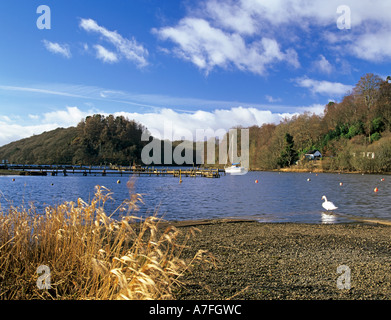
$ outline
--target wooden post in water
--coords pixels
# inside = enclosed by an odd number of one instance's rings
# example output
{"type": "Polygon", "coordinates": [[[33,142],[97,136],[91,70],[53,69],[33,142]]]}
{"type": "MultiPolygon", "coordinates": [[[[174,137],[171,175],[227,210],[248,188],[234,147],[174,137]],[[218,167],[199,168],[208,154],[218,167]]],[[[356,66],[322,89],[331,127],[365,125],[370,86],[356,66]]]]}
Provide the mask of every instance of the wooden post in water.
{"type": "Polygon", "coordinates": [[[181,176],[182,171],[180,168],[179,172],[179,176],[180,178],[179,182],[181,185],[182,181],[181,176]]]}

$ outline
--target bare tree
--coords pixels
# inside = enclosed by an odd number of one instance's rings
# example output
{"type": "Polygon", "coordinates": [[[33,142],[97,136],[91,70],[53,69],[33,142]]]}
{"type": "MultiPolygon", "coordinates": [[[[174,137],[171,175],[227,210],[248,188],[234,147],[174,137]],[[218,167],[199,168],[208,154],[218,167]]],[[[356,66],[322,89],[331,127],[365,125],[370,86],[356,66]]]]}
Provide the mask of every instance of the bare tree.
{"type": "Polygon", "coordinates": [[[358,103],[363,103],[365,107],[365,123],[369,139],[369,142],[371,142],[371,123],[373,119],[373,110],[377,101],[379,94],[379,90],[381,85],[383,81],[380,77],[371,73],[368,73],[360,79],[353,91],[358,103]]]}

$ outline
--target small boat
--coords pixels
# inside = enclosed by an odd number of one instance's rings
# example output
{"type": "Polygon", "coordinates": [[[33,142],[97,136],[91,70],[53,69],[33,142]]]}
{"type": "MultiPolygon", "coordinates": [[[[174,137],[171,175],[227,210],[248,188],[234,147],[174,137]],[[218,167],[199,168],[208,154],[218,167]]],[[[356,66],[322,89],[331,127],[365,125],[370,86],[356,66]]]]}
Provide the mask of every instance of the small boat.
{"type": "Polygon", "coordinates": [[[226,167],[225,170],[225,172],[230,174],[233,175],[243,175],[247,173],[249,171],[245,168],[240,166],[240,163],[235,163],[230,166],[231,167],[226,167]]]}
{"type": "MultiPolygon", "coordinates": [[[[247,173],[248,171],[246,168],[242,167],[240,163],[232,163],[230,167],[228,167],[224,168],[226,173],[228,173],[232,175],[243,175],[247,173]]],[[[231,156],[231,162],[233,158],[234,160],[234,148],[233,144],[234,142],[232,138],[231,140],[230,148],[231,156]]]]}

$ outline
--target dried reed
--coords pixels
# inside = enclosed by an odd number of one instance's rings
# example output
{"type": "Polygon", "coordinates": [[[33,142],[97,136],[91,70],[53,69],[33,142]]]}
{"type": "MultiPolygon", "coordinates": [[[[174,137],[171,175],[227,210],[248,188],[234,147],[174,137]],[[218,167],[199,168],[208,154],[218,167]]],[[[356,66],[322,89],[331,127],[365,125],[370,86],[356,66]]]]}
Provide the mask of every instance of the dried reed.
{"type": "Polygon", "coordinates": [[[95,197],[88,203],[79,198],[77,203],[67,202],[55,207],[46,207],[44,213],[39,213],[33,208],[11,208],[5,212],[0,207],[0,299],[158,299],[173,299],[173,288],[180,284],[180,277],[196,262],[213,262],[205,251],[199,251],[191,261],[181,258],[187,242],[196,230],[192,228],[186,236],[173,226],[162,229],[157,214],[143,219],[135,215],[139,203],[142,199],[141,195],[132,192],[132,180],[128,184],[130,191],[130,198],[122,203],[117,210],[125,214],[119,219],[114,219],[105,212],[105,204],[111,197],[110,191],[104,187],[96,186],[95,197]],[[37,267],[44,265],[50,269],[50,288],[41,289],[42,276],[48,276],[37,272],[37,267]]]}

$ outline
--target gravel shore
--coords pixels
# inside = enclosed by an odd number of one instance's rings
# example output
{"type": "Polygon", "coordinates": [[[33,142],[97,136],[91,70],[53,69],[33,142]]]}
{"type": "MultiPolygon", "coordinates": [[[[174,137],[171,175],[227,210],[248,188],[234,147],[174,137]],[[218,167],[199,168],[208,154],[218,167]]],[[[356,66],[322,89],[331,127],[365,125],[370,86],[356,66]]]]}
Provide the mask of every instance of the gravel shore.
{"type": "Polygon", "coordinates": [[[303,224],[268,224],[249,221],[200,221],[177,224],[184,231],[192,225],[201,230],[188,244],[190,248],[187,252],[189,257],[200,249],[210,251],[217,260],[216,266],[197,267],[182,279],[186,284],[174,294],[177,300],[208,300],[231,299],[239,300],[252,299],[260,300],[271,299],[284,300],[313,299],[346,299],[350,300],[363,299],[391,299],[391,226],[385,225],[359,223],[327,225],[303,224]],[[350,290],[346,288],[349,284],[346,280],[350,269],[350,290]],[[338,266],[348,266],[341,272],[337,273],[338,266]]]}

